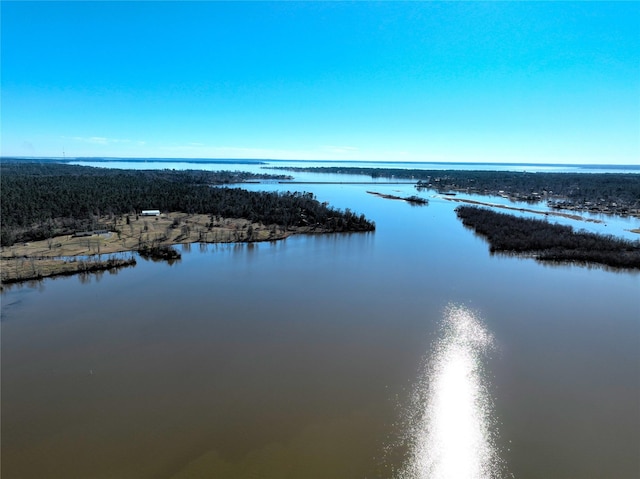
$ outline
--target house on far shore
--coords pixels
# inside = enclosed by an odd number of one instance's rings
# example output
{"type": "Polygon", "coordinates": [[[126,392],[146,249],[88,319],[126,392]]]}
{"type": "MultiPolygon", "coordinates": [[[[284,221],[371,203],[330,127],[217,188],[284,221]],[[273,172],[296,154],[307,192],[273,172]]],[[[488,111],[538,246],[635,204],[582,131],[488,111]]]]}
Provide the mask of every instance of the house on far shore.
{"type": "Polygon", "coordinates": [[[142,210],[141,212],[141,216],[158,216],[160,215],[160,211],[158,210],[142,210]]]}

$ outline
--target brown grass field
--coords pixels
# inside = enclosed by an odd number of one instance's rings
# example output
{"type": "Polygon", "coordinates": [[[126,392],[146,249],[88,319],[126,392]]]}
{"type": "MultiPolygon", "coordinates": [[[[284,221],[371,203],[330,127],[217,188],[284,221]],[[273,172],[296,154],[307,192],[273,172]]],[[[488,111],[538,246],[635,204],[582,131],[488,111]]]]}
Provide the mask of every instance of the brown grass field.
{"type": "MultiPolygon", "coordinates": [[[[248,220],[216,217],[212,219],[209,215],[178,213],[174,212],[157,216],[130,216],[129,225],[125,216],[110,219],[104,218],[101,224],[108,224],[109,233],[80,236],[66,235],[29,243],[18,243],[10,247],[3,247],[0,256],[0,276],[3,283],[23,281],[64,274],[87,271],[91,269],[107,269],[115,263],[109,263],[101,256],[115,253],[136,251],[144,245],[153,246],[198,242],[215,243],[266,241],[283,239],[292,234],[303,233],[324,233],[323,228],[309,228],[291,227],[285,230],[282,226],[252,223],[248,220]],[[80,261],[77,256],[84,257],[80,261]]],[[[116,267],[126,265],[117,263],[116,267]]]]}

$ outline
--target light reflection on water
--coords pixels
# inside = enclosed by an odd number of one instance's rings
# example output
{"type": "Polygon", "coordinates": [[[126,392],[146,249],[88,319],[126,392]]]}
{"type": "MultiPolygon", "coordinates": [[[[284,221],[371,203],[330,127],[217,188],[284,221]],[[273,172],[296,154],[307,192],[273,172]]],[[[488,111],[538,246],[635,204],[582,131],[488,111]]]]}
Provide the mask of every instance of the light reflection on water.
{"type": "Polygon", "coordinates": [[[422,479],[497,478],[502,477],[503,469],[494,439],[495,427],[492,402],[489,395],[481,361],[493,344],[492,336],[472,312],[461,306],[449,306],[443,321],[443,336],[438,342],[417,386],[410,415],[410,450],[408,464],[400,475],[400,479],[422,479]]]}

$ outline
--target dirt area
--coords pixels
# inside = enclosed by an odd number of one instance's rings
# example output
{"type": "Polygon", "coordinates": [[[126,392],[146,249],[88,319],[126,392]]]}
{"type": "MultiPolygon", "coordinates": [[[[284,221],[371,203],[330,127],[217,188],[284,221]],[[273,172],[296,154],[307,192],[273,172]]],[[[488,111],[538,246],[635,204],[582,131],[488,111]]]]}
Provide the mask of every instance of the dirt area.
{"type": "Polygon", "coordinates": [[[20,243],[10,247],[3,247],[0,256],[0,271],[2,282],[12,282],[78,272],[119,267],[113,263],[108,264],[109,254],[136,251],[145,245],[152,246],[199,242],[214,243],[264,241],[283,239],[292,234],[301,233],[320,233],[327,232],[317,228],[285,228],[275,225],[268,226],[242,219],[233,219],[199,214],[169,213],[156,216],[125,216],[103,219],[102,223],[109,225],[108,229],[97,232],[79,232],[74,235],[59,236],[42,241],[20,243]]]}

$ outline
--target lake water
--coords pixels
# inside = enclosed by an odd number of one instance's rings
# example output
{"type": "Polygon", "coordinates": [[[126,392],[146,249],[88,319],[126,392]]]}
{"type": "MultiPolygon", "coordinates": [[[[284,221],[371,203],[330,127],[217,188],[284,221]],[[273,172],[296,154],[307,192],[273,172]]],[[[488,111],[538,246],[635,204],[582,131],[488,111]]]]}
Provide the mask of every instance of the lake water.
{"type": "MultiPolygon", "coordinates": [[[[314,192],[320,201],[362,213],[376,222],[375,233],[292,237],[275,243],[182,246],[182,261],[171,265],[140,260],[135,268],[83,277],[70,277],[5,289],[2,296],[2,478],[194,478],[209,477],[380,478],[510,477],[525,478],[638,478],[640,469],[640,274],[593,268],[542,265],[532,260],[489,254],[487,243],[463,227],[453,211],[457,204],[423,191],[430,205],[421,207],[368,195],[367,190],[404,196],[416,193],[411,185],[249,185],[251,189],[297,189],[314,192]]],[[[326,178],[305,173],[304,179],[317,182],[326,178]]],[[[230,165],[224,169],[250,170],[242,165],[230,165]]]]}

